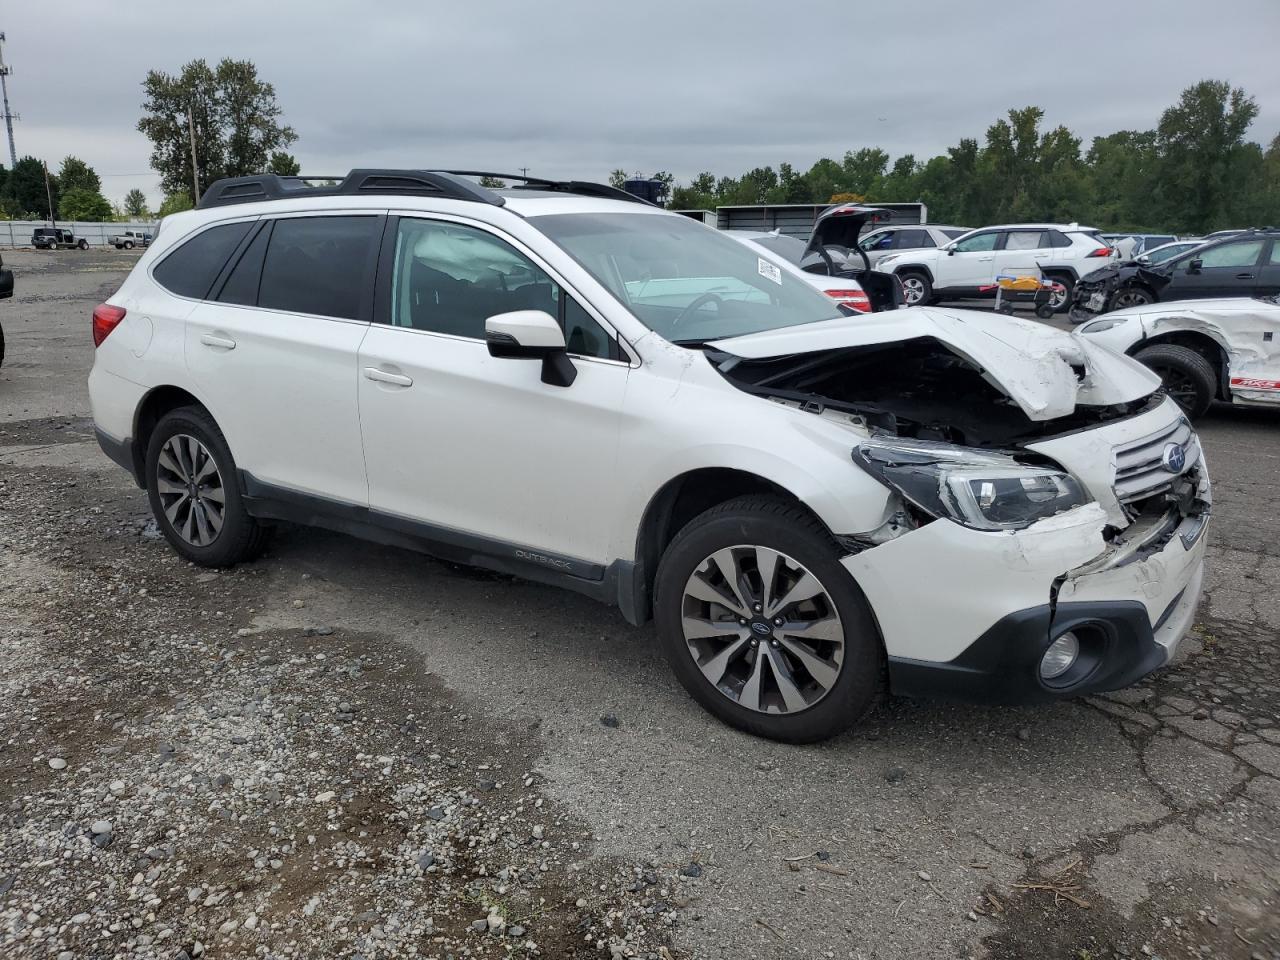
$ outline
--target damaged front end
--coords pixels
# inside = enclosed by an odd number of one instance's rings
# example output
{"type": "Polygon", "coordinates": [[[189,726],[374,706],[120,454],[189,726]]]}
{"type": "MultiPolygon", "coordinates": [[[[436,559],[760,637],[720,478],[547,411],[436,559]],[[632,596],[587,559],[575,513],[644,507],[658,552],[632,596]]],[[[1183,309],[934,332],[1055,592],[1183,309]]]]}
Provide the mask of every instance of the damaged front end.
{"type": "Polygon", "coordinates": [[[1198,441],[1175,405],[1160,393],[1155,376],[1107,350],[1068,351],[1056,338],[1018,342],[1015,329],[988,328],[1001,347],[1018,347],[1016,357],[992,354],[991,344],[938,332],[890,341],[834,346],[829,338],[810,336],[827,348],[770,355],[760,345],[712,344],[707,357],[732,385],[764,399],[850,427],[850,459],[890,492],[882,524],[872,531],[838,531],[847,555],[842,561],[872,603],[888,654],[892,687],[897,693],[1009,702],[1035,702],[1125,686],[1167,662],[1190,626],[1203,575],[1204,532],[1209,510],[1209,483],[1198,441]]]}
{"type": "Polygon", "coordinates": [[[1155,300],[1160,292],[1170,281],[1170,277],[1164,272],[1146,267],[1134,261],[1103,267],[1088,274],[1077,282],[1073,290],[1069,316],[1071,322],[1079,324],[1109,311],[1155,300]]]}

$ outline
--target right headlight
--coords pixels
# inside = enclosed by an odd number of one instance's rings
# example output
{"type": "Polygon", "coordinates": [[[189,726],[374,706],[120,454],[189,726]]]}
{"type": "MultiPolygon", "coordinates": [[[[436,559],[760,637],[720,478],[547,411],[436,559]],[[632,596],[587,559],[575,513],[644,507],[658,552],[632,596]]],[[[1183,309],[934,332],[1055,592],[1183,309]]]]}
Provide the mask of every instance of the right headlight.
{"type": "Polygon", "coordinates": [[[1021,529],[1037,521],[1092,501],[1074,477],[1054,467],[1021,464],[1008,455],[937,442],[889,437],[871,437],[853,449],[853,459],[876,478],[928,514],[938,518],[947,518],[972,528],[991,531],[1021,529]]]}

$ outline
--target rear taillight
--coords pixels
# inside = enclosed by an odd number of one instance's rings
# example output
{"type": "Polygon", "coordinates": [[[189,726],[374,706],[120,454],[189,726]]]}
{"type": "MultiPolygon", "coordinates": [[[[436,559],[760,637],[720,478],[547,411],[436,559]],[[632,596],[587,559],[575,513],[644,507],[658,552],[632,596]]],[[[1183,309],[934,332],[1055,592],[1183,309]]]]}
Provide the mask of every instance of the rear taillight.
{"type": "Polygon", "coordinates": [[[828,296],[840,303],[845,304],[856,310],[863,312],[870,312],[870,301],[865,291],[858,289],[830,289],[825,291],[828,296]]]}
{"type": "Polygon", "coordinates": [[[1110,247],[1102,247],[1094,250],[1086,256],[1090,258],[1103,258],[1112,256],[1114,252],[1114,248],[1110,247]]]}
{"type": "Polygon", "coordinates": [[[94,309],[92,317],[92,332],[95,348],[101,345],[106,338],[120,323],[127,316],[124,308],[104,303],[99,305],[94,309]]]}

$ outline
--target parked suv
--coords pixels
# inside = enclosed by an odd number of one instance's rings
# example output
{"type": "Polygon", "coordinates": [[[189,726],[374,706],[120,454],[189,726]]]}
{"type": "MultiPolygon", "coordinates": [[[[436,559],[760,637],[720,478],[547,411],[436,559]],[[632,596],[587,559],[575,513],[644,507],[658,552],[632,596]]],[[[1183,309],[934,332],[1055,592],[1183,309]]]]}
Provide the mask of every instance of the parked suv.
{"type": "Polygon", "coordinates": [[[214,183],[196,210],[173,215],[116,293],[94,311],[90,395],[99,444],[146,489],[158,526],[178,555],[207,567],[250,560],[278,521],[314,524],[569,588],[619,607],[633,625],[654,618],[661,647],[680,681],[712,713],[743,730],[791,742],[824,738],[859,720],[884,691],[1030,704],[1125,686],[1170,660],[1193,620],[1203,576],[1209,485],[1198,439],[1155,375],[1134,360],[1035,322],[957,309],[850,316],[799,276],[715,230],[602,185],[535,180],[495,193],[454,172],[357,170],[330,187],[266,175],[214,183]]]}
{"type": "Polygon", "coordinates": [[[34,229],[32,237],[32,246],[41,249],[87,249],[88,243],[86,239],[76,237],[72,230],[61,228],[39,227],[34,229]]]}
{"type": "Polygon", "coordinates": [[[1049,305],[1057,312],[1067,309],[1076,280],[1117,259],[1117,253],[1094,229],[1074,224],[1015,224],[977,229],[941,247],[888,255],[880,259],[877,269],[895,274],[901,280],[907,305],[934,303],[950,299],[995,297],[994,278],[1003,275],[1034,275],[1038,270],[1064,287],[1053,295],[1049,305]]]}
{"type": "Polygon", "coordinates": [[[970,232],[972,228],[943,225],[910,224],[886,226],[869,233],[859,241],[859,245],[866,254],[872,267],[876,266],[884,257],[913,250],[925,250],[943,246],[970,232]]]}
{"type": "Polygon", "coordinates": [[[129,230],[125,230],[120,234],[109,237],[106,241],[117,249],[132,249],[136,247],[145,247],[149,245],[152,239],[152,234],[148,232],[129,230]]]}

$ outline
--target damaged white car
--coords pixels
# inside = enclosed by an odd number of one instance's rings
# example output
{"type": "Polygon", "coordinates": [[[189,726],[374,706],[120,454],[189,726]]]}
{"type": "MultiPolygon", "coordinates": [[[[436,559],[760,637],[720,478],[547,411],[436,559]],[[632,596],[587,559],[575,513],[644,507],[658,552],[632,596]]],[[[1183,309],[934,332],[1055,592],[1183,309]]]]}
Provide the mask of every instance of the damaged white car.
{"type": "Polygon", "coordinates": [[[1238,297],[1145,304],[1110,312],[1077,328],[1077,335],[1134,357],[1160,375],[1168,392],[1193,420],[1204,413],[1215,399],[1239,405],[1280,407],[1280,305],[1276,297],[1258,298],[1238,297]]]}
{"type": "Polygon", "coordinates": [[[217,182],[194,211],[172,216],[119,291],[93,313],[96,358],[89,384],[99,444],[147,490],[159,528],[181,556],[216,567],[252,558],[279,521],[313,524],[565,587],[616,605],[634,625],[655,619],[660,645],[682,684],[718,718],[759,735],[795,742],[826,738],[859,720],[884,692],[1030,704],[1124,686],[1168,662],[1191,625],[1202,583],[1211,487],[1196,434],[1155,375],[1132,359],[1034,323],[963,310],[919,308],[856,316],[771,259],[701,225],[598,185],[535,180],[495,193],[454,172],[360,170],[329,186],[267,176],[217,182]]]}

